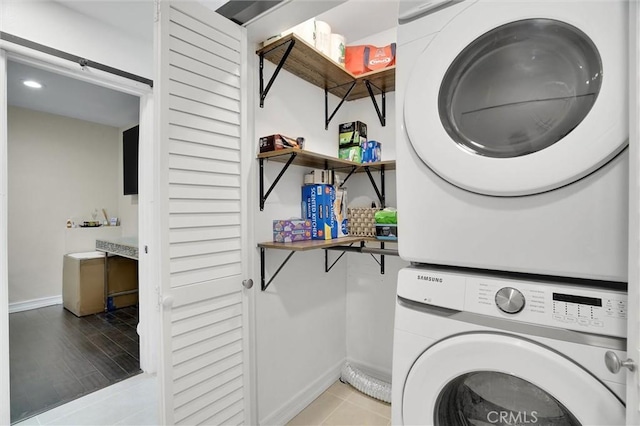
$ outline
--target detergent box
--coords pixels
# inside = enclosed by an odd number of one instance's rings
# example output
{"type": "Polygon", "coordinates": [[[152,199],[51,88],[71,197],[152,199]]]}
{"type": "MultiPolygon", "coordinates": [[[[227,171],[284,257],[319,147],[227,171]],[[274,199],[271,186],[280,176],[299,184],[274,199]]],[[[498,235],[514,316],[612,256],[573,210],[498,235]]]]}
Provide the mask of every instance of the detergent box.
{"type": "Polygon", "coordinates": [[[306,219],[288,219],[284,220],[273,220],[273,241],[282,243],[309,240],[311,239],[311,221],[306,219]]]}
{"type": "Polygon", "coordinates": [[[368,163],[377,162],[381,161],[381,143],[377,141],[371,140],[372,141],[367,141],[361,144],[362,150],[362,163],[368,163]]]}
{"type": "Polygon", "coordinates": [[[335,186],[320,183],[315,185],[304,185],[302,188],[302,218],[311,221],[311,239],[318,240],[330,240],[338,237],[338,225],[335,217],[334,204],[336,196],[335,186]]]}
{"type": "Polygon", "coordinates": [[[357,163],[361,163],[362,161],[363,150],[361,145],[353,145],[351,146],[342,146],[339,148],[338,157],[340,159],[352,161],[357,163]]]}
{"type": "Polygon", "coordinates": [[[367,140],[367,125],[360,121],[351,121],[353,122],[343,123],[339,125],[339,146],[359,145],[367,140]]]}

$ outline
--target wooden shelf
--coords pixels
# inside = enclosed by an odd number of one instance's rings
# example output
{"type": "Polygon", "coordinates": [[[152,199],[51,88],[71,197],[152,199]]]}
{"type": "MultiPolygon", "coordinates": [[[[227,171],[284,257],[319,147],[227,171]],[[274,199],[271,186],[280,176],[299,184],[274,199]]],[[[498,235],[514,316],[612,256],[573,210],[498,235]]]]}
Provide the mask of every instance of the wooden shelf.
{"type": "Polygon", "coordinates": [[[281,163],[287,163],[292,153],[297,154],[291,164],[301,166],[322,169],[341,171],[339,170],[349,171],[355,167],[355,173],[364,172],[366,168],[373,170],[379,170],[384,166],[385,171],[395,170],[397,164],[394,160],[371,163],[359,163],[340,159],[299,149],[290,148],[258,154],[258,159],[265,159],[281,163]]]}
{"type": "Polygon", "coordinates": [[[356,85],[346,100],[350,101],[367,97],[369,94],[365,85],[361,83],[367,80],[377,87],[385,92],[395,91],[395,66],[357,76],[352,74],[302,39],[292,33],[256,51],[257,55],[264,54],[265,59],[277,65],[279,64],[285,54],[291,40],[295,41],[294,46],[283,65],[284,69],[308,82],[341,98],[345,96],[351,83],[356,81],[356,85]]]}
{"type": "Polygon", "coordinates": [[[342,237],[331,240],[314,240],[300,241],[288,243],[279,243],[270,241],[257,244],[260,251],[261,279],[261,290],[265,291],[292,256],[297,252],[321,249],[325,250],[325,272],[329,272],[345,253],[350,252],[374,254],[380,255],[380,261],[376,260],[380,267],[381,274],[384,274],[384,259],[385,255],[389,255],[398,256],[398,249],[384,249],[386,242],[397,243],[397,241],[390,241],[380,240],[370,237],[342,237]],[[265,256],[266,249],[286,250],[290,252],[286,258],[267,282],[266,278],[265,263],[266,263],[265,256]],[[327,251],[334,250],[342,252],[330,266],[327,251]],[[380,243],[380,248],[372,248],[365,245],[366,242],[375,242],[380,243]]]}
{"type": "Polygon", "coordinates": [[[276,249],[294,251],[306,251],[318,249],[322,249],[344,245],[347,245],[364,241],[371,241],[372,239],[360,237],[341,237],[341,238],[329,240],[310,240],[285,243],[272,242],[272,241],[257,244],[259,248],[276,249]]]}

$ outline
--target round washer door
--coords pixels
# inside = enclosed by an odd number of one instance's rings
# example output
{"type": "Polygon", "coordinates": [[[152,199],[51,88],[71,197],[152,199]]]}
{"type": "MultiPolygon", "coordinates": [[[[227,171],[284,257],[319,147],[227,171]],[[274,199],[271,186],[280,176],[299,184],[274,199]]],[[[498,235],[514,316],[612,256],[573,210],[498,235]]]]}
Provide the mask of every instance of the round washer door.
{"type": "Polygon", "coordinates": [[[613,393],[591,374],[570,360],[548,348],[516,336],[487,333],[474,333],[455,336],[436,343],[422,354],[409,371],[404,387],[402,399],[403,425],[429,425],[444,426],[538,424],[565,426],[592,425],[625,425],[625,406],[613,393]]]}
{"type": "Polygon", "coordinates": [[[439,176],[454,185],[476,193],[498,196],[518,196],[535,194],[555,189],[586,176],[608,162],[626,146],[628,141],[627,94],[627,3],[623,1],[567,3],[543,0],[534,2],[487,2],[479,0],[452,19],[424,50],[416,62],[407,83],[404,107],[404,126],[416,154],[439,176]]]}

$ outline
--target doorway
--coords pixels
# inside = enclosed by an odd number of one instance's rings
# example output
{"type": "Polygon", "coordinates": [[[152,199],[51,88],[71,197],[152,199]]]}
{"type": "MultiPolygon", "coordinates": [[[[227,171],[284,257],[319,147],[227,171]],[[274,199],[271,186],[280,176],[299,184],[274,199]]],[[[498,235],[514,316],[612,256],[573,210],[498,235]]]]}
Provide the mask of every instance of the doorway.
{"type": "MultiPolygon", "coordinates": [[[[41,58],[37,52],[33,52],[32,56],[29,51],[25,57],[23,51],[18,54],[8,53],[8,60],[5,64],[10,79],[11,77],[14,65],[25,66],[40,70],[49,71],[70,80],[76,80],[76,83],[80,83],[87,84],[87,81],[91,83],[96,84],[103,90],[107,87],[114,93],[118,92],[134,98],[136,103],[135,108],[137,109],[141,126],[140,147],[140,151],[148,154],[152,147],[150,135],[152,111],[151,92],[150,88],[143,86],[137,83],[129,83],[116,80],[125,80],[109,78],[98,72],[88,76],[78,76],[78,70],[73,65],[65,64],[58,64],[56,58],[41,58]]],[[[109,321],[120,324],[124,328],[125,324],[129,329],[129,337],[133,337],[137,334],[140,335],[140,350],[139,363],[136,367],[130,363],[125,362],[119,368],[124,371],[124,377],[141,368],[146,372],[154,373],[156,368],[155,353],[155,340],[153,331],[153,324],[156,320],[153,314],[155,310],[149,303],[150,298],[149,295],[155,293],[155,288],[149,288],[149,269],[147,263],[141,259],[140,266],[139,282],[140,290],[140,320],[138,324],[138,310],[134,307],[134,311],[128,308],[125,316],[125,310],[117,311],[118,317],[112,313],[102,314],[104,318],[99,318],[104,324],[102,325],[108,325],[109,321]]],[[[51,306],[41,308],[40,312],[26,309],[30,307],[36,307],[38,303],[32,306],[28,304],[10,303],[9,310],[16,311],[16,315],[22,314],[23,319],[30,316],[44,324],[50,325],[55,321],[75,322],[82,321],[90,317],[83,317],[79,318],[72,314],[62,308],[61,302],[60,291],[58,291],[57,301],[55,296],[51,297],[31,298],[36,299],[43,305],[49,304],[51,306]]],[[[134,230],[140,241],[144,241],[153,220],[153,215],[147,215],[147,220],[140,220],[139,217],[145,217],[145,212],[149,212],[144,206],[150,196],[148,190],[150,183],[145,181],[144,176],[140,182],[140,191],[137,202],[135,206],[135,214],[120,214],[122,210],[117,207],[108,209],[105,211],[113,211],[113,217],[118,216],[121,221],[121,227],[122,233],[130,233],[134,230]],[[139,222],[144,222],[146,226],[138,228],[139,222]],[[124,226],[126,220],[128,226],[124,226]]],[[[58,245],[57,249],[65,252],[75,252],[91,247],[86,245],[93,237],[88,234],[77,236],[72,236],[65,234],[65,232],[76,231],[84,231],[83,229],[75,228],[66,228],[66,222],[62,224],[57,238],[56,238],[58,245]]],[[[11,214],[12,203],[15,203],[12,193],[16,191],[12,184],[12,175],[10,170],[9,175],[8,208],[9,212],[8,219],[8,230],[4,231],[11,237],[14,227],[40,226],[42,222],[51,218],[43,218],[35,223],[33,219],[28,221],[23,222],[20,218],[16,219],[11,214]]],[[[40,117],[49,117],[47,112],[29,110],[20,106],[13,107],[10,100],[8,108],[9,112],[8,116],[13,114],[17,109],[21,113],[36,115],[40,117]]],[[[9,266],[7,276],[2,277],[3,287],[7,281],[10,289],[11,281],[16,276],[12,272],[12,267],[15,266],[11,253],[12,243],[9,237],[9,266]]],[[[86,213],[85,217],[75,217],[72,215],[64,220],[64,222],[68,219],[77,225],[87,219],[91,220],[94,208],[102,215],[101,211],[103,207],[99,204],[86,213]]],[[[69,168],[78,167],[78,164],[64,164],[52,158],[48,158],[51,162],[56,163],[59,169],[65,171],[69,168]]],[[[112,348],[106,347],[97,350],[104,352],[108,352],[116,346],[127,346],[131,352],[135,349],[129,343],[121,341],[122,345],[118,345],[115,341],[110,341],[114,344],[112,348]]],[[[77,149],[72,148],[68,154],[69,159],[71,163],[78,162],[78,154],[77,149]]],[[[102,101],[90,106],[90,102],[85,102],[81,107],[86,110],[89,110],[91,106],[99,108],[103,108],[106,103],[102,101]]],[[[53,177],[49,174],[40,177],[44,185],[52,183],[53,177]]],[[[36,206],[35,209],[41,212],[44,216],[52,212],[41,206],[36,206]]],[[[61,256],[50,256],[51,262],[62,262],[61,256]],[[56,261],[55,257],[60,257],[56,261]]],[[[112,123],[110,126],[116,129],[115,134],[121,131],[124,126],[114,126],[112,123]]],[[[60,188],[64,191],[69,191],[74,185],[70,182],[66,187],[60,188]]],[[[116,147],[123,148],[121,139],[115,142],[116,147]]],[[[19,419],[12,412],[11,421],[13,422],[19,419]]],[[[65,177],[63,172],[60,172],[56,179],[61,179],[65,177]]],[[[42,258],[42,252],[38,255],[34,255],[34,260],[38,258],[42,258]]],[[[101,333],[99,339],[104,340],[105,333],[101,333]]],[[[121,181],[117,183],[113,182],[113,187],[120,185],[121,181]]],[[[36,261],[32,266],[34,269],[38,269],[36,261]]],[[[24,198],[29,198],[30,194],[22,194],[24,198]]],[[[4,149],[6,150],[7,142],[3,140],[4,149]]],[[[59,283],[62,277],[59,276],[55,278],[59,283]]],[[[12,401],[13,403],[14,389],[12,386],[12,401]]],[[[84,199],[92,196],[85,193],[84,199]]],[[[102,126],[89,123],[88,126],[102,126]]],[[[11,157],[11,148],[9,145],[9,157],[11,157]]],[[[6,157],[1,159],[4,162],[8,161],[6,157]]],[[[12,333],[12,344],[16,344],[13,340],[14,336],[12,333]]],[[[96,153],[97,156],[103,157],[101,153],[96,153]]],[[[92,172],[97,173],[97,169],[93,168],[92,172]]],[[[106,111],[97,111],[103,115],[106,111]]],[[[90,157],[85,153],[85,160],[90,157]]],[[[101,191],[96,189],[96,192],[104,192],[104,188],[101,191]]],[[[116,226],[110,231],[117,231],[116,226]]],[[[108,336],[105,344],[110,342],[108,336]]],[[[21,295],[21,299],[25,299],[25,295],[21,295]]],[[[116,339],[116,335],[112,334],[112,338],[116,339]]],[[[61,341],[57,344],[65,346],[61,341]]],[[[119,186],[120,193],[122,193],[121,186],[119,186]]],[[[11,297],[11,290],[9,290],[9,297],[11,297]]],[[[15,392],[15,396],[18,397],[18,392],[15,392]]],[[[152,156],[145,157],[150,160],[152,156]]],[[[146,167],[142,163],[141,168],[146,167]]],[[[121,171],[113,175],[121,174],[121,171]]],[[[98,203],[94,199],[93,204],[98,203]]],[[[151,168],[147,164],[146,168],[151,168]]],[[[152,180],[151,175],[148,180],[152,180]]],[[[87,231],[97,231],[92,229],[87,231]]],[[[8,309],[5,304],[4,309],[8,309]]],[[[12,350],[12,360],[14,354],[12,350]]],[[[111,332],[105,329],[107,333],[111,332]]],[[[66,179],[70,179],[68,175],[66,179]]],[[[130,197],[130,201],[134,197],[130,197]]],[[[107,226],[103,229],[107,230],[107,226]]],[[[10,299],[11,302],[16,301],[10,299]]],[[[6,210],[3,215],[7,213],[6,210]]],[[[66,402],[62,400],[59,402],[66,402]]]]}

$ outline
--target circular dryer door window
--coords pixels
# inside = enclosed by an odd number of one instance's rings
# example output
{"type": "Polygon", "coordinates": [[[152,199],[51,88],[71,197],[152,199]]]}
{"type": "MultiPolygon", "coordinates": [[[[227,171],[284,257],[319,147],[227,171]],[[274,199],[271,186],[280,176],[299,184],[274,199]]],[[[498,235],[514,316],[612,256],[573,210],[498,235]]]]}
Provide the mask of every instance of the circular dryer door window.
{"type": "MultiPolygon", "coordinates": [[[[471,4],[448,22],[440,32],[435,34],[415,61],[405,84],[400,86],[404,97],[402,108],[404,132],[416,154],[428,168],[450,184],[478,194],[507,197],[539,194],[565,186],[596,171],[620,153],[628,145],[628,2],[497,2],[480,0],[471,4]]],[[[402,53],[399,49],[399,67],[402,63],[402,53]]]]}
{"type": "Polygon", "coordinates": [[[466,47],[449,68],[441,85],[439,100],[439,112],[444,128],[456,143],[478,155],[500,158],[518,157],[542,150],[561,140],[575,128],[589,113],[600,91],[602,80],[602,62],[595,45],[582,31],[559,21],[544,19],[530,19],[507,24],[486,33],[466,47]]]}
{"type": "Polygon", "coordinates": [[[519,424],[534,424],[572,426],[580,426],[579,422],[566,407],[550,394],[537,386],[515,376],[499,372],[485,371],[464,374],[447,384],[436,401],[435,414],[435,426],[446,426],[480,424],[510,425],[519,424]]]}
{"type": "MultiPolygon", "coordinates": [[[[409,371],[404,383],[398,383],[402,388],[402,425],[430,424],[444,426],[539,424],[559,426],[602,425],[625,425],[625,407],[622,401],[593,374],[569,358],[542,344],[514,335],[485,332],[476,332],[453,336],[437,342],[420,355],[409,371]]],[[[601,348],[594,348],[592,357],[603,354],[601,348]]],[[[592,349],[576,344],[583,351],[592,349]]]]}

